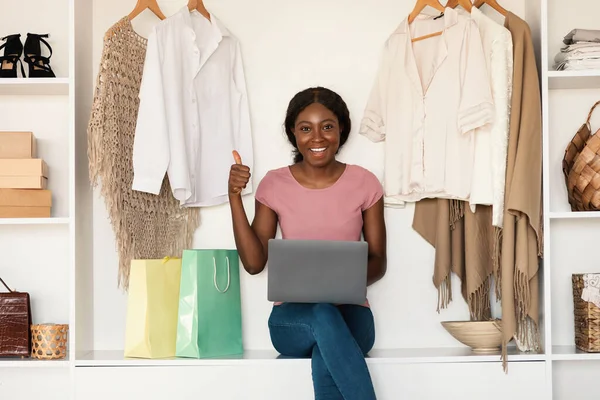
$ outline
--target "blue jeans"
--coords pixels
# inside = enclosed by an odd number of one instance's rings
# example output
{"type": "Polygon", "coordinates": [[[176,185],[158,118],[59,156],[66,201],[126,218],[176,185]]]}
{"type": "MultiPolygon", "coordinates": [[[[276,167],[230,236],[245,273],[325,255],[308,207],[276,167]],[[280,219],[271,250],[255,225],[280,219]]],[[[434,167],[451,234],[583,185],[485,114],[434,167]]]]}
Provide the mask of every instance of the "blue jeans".
{"type": "Polygon", "coordinates": [[[311,357],[313,384],[316,400],[371,400],[376,399],[369,371],[364,357],[373,347],[375,337],[373,315],[370,309],[362,306],[348,305],[284,303],[278,306],[274,306],[269,319],[269,327],[272,342],[276,350],[284,356],[299,357],[311,357]]]}

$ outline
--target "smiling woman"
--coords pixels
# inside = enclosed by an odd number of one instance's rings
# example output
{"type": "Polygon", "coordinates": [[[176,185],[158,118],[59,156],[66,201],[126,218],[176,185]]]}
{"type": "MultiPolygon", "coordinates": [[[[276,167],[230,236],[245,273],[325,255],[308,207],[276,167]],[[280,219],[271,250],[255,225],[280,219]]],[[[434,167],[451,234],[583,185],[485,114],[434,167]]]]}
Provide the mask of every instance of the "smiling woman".
{"type": "MultiPolygon", "coordinates": [[[[336,93],[326,88],[318,87],[304,90],[296,95],[290,102],[285,121],[285,128],[288,139],[294,147],[294,160],[296,164],[302,161],[307,153],[307,144],[317,145],[320,140],[329,147],[335,148],[333,152],[329,152],[332,158],[346,142],[351,130],[351,122],[347,106],[343,99],[336,93]]],[[[312,152],[325,150],[325,148],[311,147],[312,152]]],[[[325,159],[323,164],[328,163],[325,159]]]]}
{"type": "MultiPolygon", "coordinates": [[[[336,155],[347,140],[351,129],[349,112],[345,102],[337,93],[325,88],[308,88],[294,96],[289,105],[285,121],[285,132],[294,149],[294,164],[269,171],[256,190],[255,216],[251,225],[247,219],[240,194],[250,179],[250,169],[242,163],[238,153],[234,153],[236,163],[230,168],[229,193],[235,240],[244,268],[252,275],[262,272],[267,262],[268,241],[275,237],[278,223],[284,239],[359,241],[362,233],[368,245],[367,284],[371,285],[382,278],[386,271],[386,231],[383,209],[383,191],[381,183],[371,172],[359,166],[338,162],[336,155]]],[[[353,305],[275,303],[269,321],[269,329],[273,345],[282,355],[312,358],[313,382],[316,399],[375,400],[374,390],[364,357],[372,348],[375,338],[373,315],[367,301],[363,306],[353,305]]]]}

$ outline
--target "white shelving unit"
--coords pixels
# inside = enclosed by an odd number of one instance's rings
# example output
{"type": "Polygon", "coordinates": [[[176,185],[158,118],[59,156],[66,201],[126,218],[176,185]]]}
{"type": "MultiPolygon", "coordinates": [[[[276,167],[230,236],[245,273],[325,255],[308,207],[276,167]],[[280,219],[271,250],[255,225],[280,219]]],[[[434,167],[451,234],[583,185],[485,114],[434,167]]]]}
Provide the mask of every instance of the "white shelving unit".
{"type": "Polygon", "coordinates": [[[26,360],[18,359],[13,360],[9,359],[0,361],[0,369],[7,368],[67,368],[71,366],[71,362],[67,360],[44,360],[24,359],[26,360]]]}
{"type": "Polygon", "coordinates": [[[561,346],[553,346],[553,352],[552,359],[555,361],[600,361],[600,353],[589,353],[578,350],[573,346],[567,345],[561,346]]]}
{"type": "MultiPolygon", "coordinates": [[[[85,352],[77,356],[76,366],[109,366],[113,367],[122,366],[241,366],[251,364],[258,366],[276,363],[290,363],[302,365],[310,364],[310,359],[305,359],[282,357],[274,350],[248,350],[241,356],[235,356],[216,359],[183,359],[179,358],[165,359],[139,359],[123,358],[123,351],[97,351],[85,352]]],[[[404,365],[423,364],[433,364],[485,362],[498,362],[498,354],[487,354],[475,355],[467,348],[428,348],[422,349],[409,348],[401,349],[372,350],[367,359],[367,364],[400,364],[404,365]]],[[[509,354],[512,361],[545,361],[545,354],[522,354],[511,350],[509,354]]]]}
{"type": "MultiPolygon", "coordinates": [[[[246,350],[243,355],[210,359],[194,359],[176,358],[154,359],[124,358],[122,350],[99,350],[97,351],[82,351],[77,354],[75,363],[76,367],[121,367],[126,366],[135,367],[162,366],[195,366],[199,367],[220,366],[264,366],[272,364],[286,366],[291,364],[295,365],[306,366],[310,364],[310,359],[283,357],[273,350],[246,350]]],[[[498,363],[500,359],[500,354],[474,354],[469,348],[461,347],[446,347],[444,348],[418,348],[376,349],[371,351],[367,358],[367,364],[387,364],[402,365],[429,364],[498,363]]],[[[546,362],[547,356],[543,353],[522,353],[512,348],[508,352],[511,362],[546,362]]]]}
{"type": "Polygon", "coordinates": [[[600,70],[592,70],[588,71],[584,70],[585,71],[548,71],[548,75],[549,89],[553,90],[562,89],[583,89],[600,86],[600,70]]]}
{"type": "Polygon", "coordinates": [[[0,80],[0,93],[7,95],[69,95],[69,78],[38,78],[34,79],[24,78],[5,78],[4,80],[0,80]]]}
{"type": "MultiPolygon", "coordinates": [[[[74,243],[75,179],[74,158],[75,83],[74,66],[75,51],[72,28],[73,0],[55,0],[51,1],[27,0],[16,2],[0,0],[0,36],[21,32],[23,43],[28,32],[43,34],[50,33],[49,42],[55,51],[50,62],[58,78],[45,79],[21,77],[0,79],[0,130],[31,131],[37,137],[38,157],[45,159],[49,167],[49,188],[52,192],[52,218],[32,218],[0,219],[0,275],[12,289],[28,292],[31,298],[33,323],[65,323],[75,328],[75,321],[72,317],[74,264],[75,248],[74,243]]],[[[18,398],[26,400],[43,397],[51,399],[68,398],[71,392],[74,355],[71,351],[64,360],[0,359],[0,398],[18,398]]],[[[70,344],[75,342],[72,330],[69,336],[70,344]]]]}
{"type": "Polygon", "coordinates": [[[556,219],[591,219],[600,218],[600,212],[551,212],[549,215],[549,219],[553,220],[556,219]]]}
{"type": "Polygon", "coordinates": [[[0,225],[62,225],[69,224],[70,220],[69,218],[5,218],[0,220],[0,225]]]}
{"type": "MultiPolygon", "coordinates": [[[[600,71],[553,71],[553,60],[562,45],[563,36],[573,29],[598,29],[599,25],[592,16],[582,10],[588,7],[596,13],[599,5],[594,1],[578,0],[567,3],[556,0],[543,1],[543,24],[545,33],[542,37],[542,71],[542,83],[544,100],[544,177],[546,218],[545,223],[545,251],[544,270],[546,337],[552,345],[547,345],[548,362],[554,399],[595,399],[592,383],[600,371],[600,355],[577,350],[574,345],[573,307],[571,277],[572,273],[599,272],[600,268],[594,250],[597,246],[595,238],[600,227],[600,212],[571,212],[562,171],[562,161],[567,144],[585,121],[590,108],[600,97],[600,71]],[[588,379],[589,385],[581,384],[588,379]]],[[[596,114],[591,121],[593,130],[599,128],[600,114],[596,114]]]]}
{"type": "MultiPolygon", "coordinates": [[[[11,11],[0,16],[0,36],[28,28],[38,33],[50,32],[56,79],[0,79],[0,130],[32,130],[40,142],[40,155],[48,161],[51,171],[50,184],[54,194],[53,219],[0,219],[0,274],[10,285],[31,294],[35,322],[70,323],[70,350],[68,358],[60,361],[0,360],[0,398],[92,400],[146,394],[151,398],[164,394],[168,385],[170,397],[191,398],[198,395],[185,382],[200,380],[194,385],[219,394],[219,399],[259,398],[248,394],[261,393],[263,399],[310,398],[310,362],[306,359],[281,359],[270,347],[266,325],[269,309],[263,299],[266,277],[242,277],[245,346],[249,349],[244,356],[213,360],[155,360],[125,359],[122,352],[126,296],[116,288],[116,259],[112,231],[105,218],[103,201],[90,189],[87,174],[86,131],[104,30],[132,9],[135,1],[105,0],[25,0],[18,2],[0,0],[0,9],[11,11]],[[23,397],[23,386],[34,380],[37,385],[27,385],[29,397],[23,397]],[[58,390],[49,394],[45,388],[51,385],[58,390]]],[[[378,342],[367,360],[382,399],[451,397],[500,399],[517,393],[540,400],[586,400],[600,370],[600,354],[582,353],[573,346],[571,273],[600,271],[594,251],[600,226],[600,212],[570,212],[561,166],[564,149],[600,95],[600,71],[552,71],[552,61],[561,44],[562,36],[574,28],[599,28],[595,17],[600,8],[593,0],[501,0],[502,5],[529,21],[539,54],[543,107],[544,164],[545,256],[540,277],[542,289],[541,318],[544,347],[540,354],[522,354],[511,349],[508,375],[503,374],[499,354],[477,355],[460,346],[440,327],[440,320],[465,319],[462,299],[456,295],[451,308],[436,315],[433,304],[436,294],[431,285],[431,248],[409,234],[412,209],[387,212],[388,234],[402,250],[389,253],[390,268],[385,279],[370,295],[378,320],[378,342]],[[433,376],[439,376],[437,385],[424,384],[433,376]]],[[[239,33],[244,53],[256,129],[256,154],[270,157],[274,138],[263,134],[279,128],[270,95],[260,91],[272,84],[292,92],[297,89],[285,86],[290,74],[270,69],[275,65],[283,70],[299,67],[286,62],[262,41],[264,33],[249,26],[247,15],[265,15],[271,25],[252,24],[279,32],[281,42],[311,43],[322,38],[308,29],[300,42],[297,31],[289,32],[290,18],[317,18],[307,11],[323,4],[287,4],[288,12],[265,0],[255,2],[206,0],[206,6],[239,33]]],[[[372,51],[365,59],[375,58],[373,43],[381,43],[389,32],[374,33],[377,29],[354,31],[366,13],[374,13],[378,24],[394,27],[415,3],[409,0],[378,5],[382,11],[358,4],[349,10],[341,0],[333,1],[334,12],[358,23],[336,26],[348,36],[349,47],[337,47],[341,38],[331,42],[339,52],[339,64],[355,62],[356,51],[372,51]]],[[[222,208],[203,213],[197,240],[205,247],[232,246],[227,227],[228,209],[222,208]]],[[[353,157],[376,169],[376,160],[366,150],[365,142],[356,142],[353,157]]],[[[371,78],[364,79],[364,91],[352,98],[354,123],[357,119],[371,78]]],[[[158,1],[167,16],[186,3],[158,1]]],[[[321,72],[334,83],[340,74],[338,66],[321,72]]],[[[591,126],[600,128],[600,109],[591,126]]],[[[358,72],[370,77],[374,71],[365,67],[358,72]]],[[[259,177],[268,166],[262,165],[253,176],[259,177]]],[[[323,57],[338,54],[330,49],[323,57]]],[[[147,15],[139,20],[155,22],[147,15]]],[[[310,74],[311,64],[303,67],[310,74]]]]}

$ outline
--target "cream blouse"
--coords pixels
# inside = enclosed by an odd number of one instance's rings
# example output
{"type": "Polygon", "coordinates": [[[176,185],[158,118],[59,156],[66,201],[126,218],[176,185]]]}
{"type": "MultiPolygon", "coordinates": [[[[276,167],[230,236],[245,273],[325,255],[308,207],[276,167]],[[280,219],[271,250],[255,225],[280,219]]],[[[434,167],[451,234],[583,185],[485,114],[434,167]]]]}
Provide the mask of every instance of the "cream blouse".
{"type": "Polygon", "coordinates": [[[474,137],[476,129],[492,123],[494,119],[494,108],[483,48],[478,28],[474,21],[451,8],[446,8],[443,18],[420,14],[411,25],[406,18],[386,41],[377,75],[361,122],[360,133],[373,141],[385,141],[385,162],[384,175],[385,205],[390,206],[404,206],[405,202],[412,202],[429,197],[469,200],[473,175],[475,144],[474,137]],[[415,42],[410,39],[443,30],[442,35],[415,42]]]}

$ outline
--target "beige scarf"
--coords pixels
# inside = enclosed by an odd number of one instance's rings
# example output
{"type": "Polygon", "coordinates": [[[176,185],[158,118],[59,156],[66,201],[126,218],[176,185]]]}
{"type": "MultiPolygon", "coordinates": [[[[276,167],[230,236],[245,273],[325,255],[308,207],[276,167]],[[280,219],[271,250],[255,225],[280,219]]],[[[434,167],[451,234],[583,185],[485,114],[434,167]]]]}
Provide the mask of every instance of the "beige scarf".
{"type": "Polygon", "coordinates": [[[199,223],[198,209],[182,208],[172,194],[168,181],[165,177],[159,196],[132,190],[133,172],[132,159],[134,138],[139,102],[138,96],[143,72],[147,42],[135,33],[129,20],[126,16],[110,28],[105,36],[104,45],[88,129],[88,152],[90,181],[95,188],[101,180],[101,194],[104,198],[116,240],[119,259],[118,285],[127,290],[129,285],[129,267],[132,259],[154,259],[169,256],[180,257],[183,249],[191,247],[194,233],[199,223]]]}
{"type": "Polygon", "coordinates": [[[503,328],[503,359],[506,360],[506,345],[514,337],[520,350],[538,351],[540,347],[539,328],[539,283],[538,279],[539,260],[543,255],[542,162],[542,128],[541,101],[539,79],[531,33],[528,23],[509,11],[504,24],[512,34],[514,50],[514,72],[505,197],[505,210],[501,259],[502,281],[511,283],[502,285],[503,328]]]}
{"type": "Polygon", "coordinates": [[[461,280],[461,291],[463,299],[467,302],[470,314],[471,320],[487,320],[491,318],[491,309],[489,299],[492,278],[495,274],[497,282],[498,263],[494,263],[495,236],[495,230],[492,224],[492,211],[490,206],[478,206],[475,213],[471,212],[470,208],[462,202],[457,202],[441,199],[426,199],[420,201],[416,204],[413,222],[413,228],[429,243],[436,249],[435,256],[433,282],[438,291],[438,312],[447,307],[452,300],[451,273],[456,274],[461,280]],[[453,215],[460,215],[453,222],[453,215]]]}
{"type": "Polygon", "coordinates": [[[514,62],[513,90],[507,164],[505,199],[504,225],[501,231],[492,226],[490,208],[478,206],[475,214],[462,202],[439,199],[427,199],[416,203],[413,228],[436,249],[433,282],[438,291],[438,312],[452,301],[450,281],[452,271],[462,280],[462,295],[467,303],[472,320],[484,320],[490,317],[489,295],[491,288],[491,278],[494,277],[496,295],[502,301],[503,337],[502,353],[503,367],[507,369],[507,345],[514,337],[520,350],[535,351],[540,349],[539,326],[539,291],[538,274],[539,258],[543,256],[542,209],[542,153],[541,100],[537,69],[529,25],[512,13],[508,13],[505,24],[513,36],[514,62]]]}

